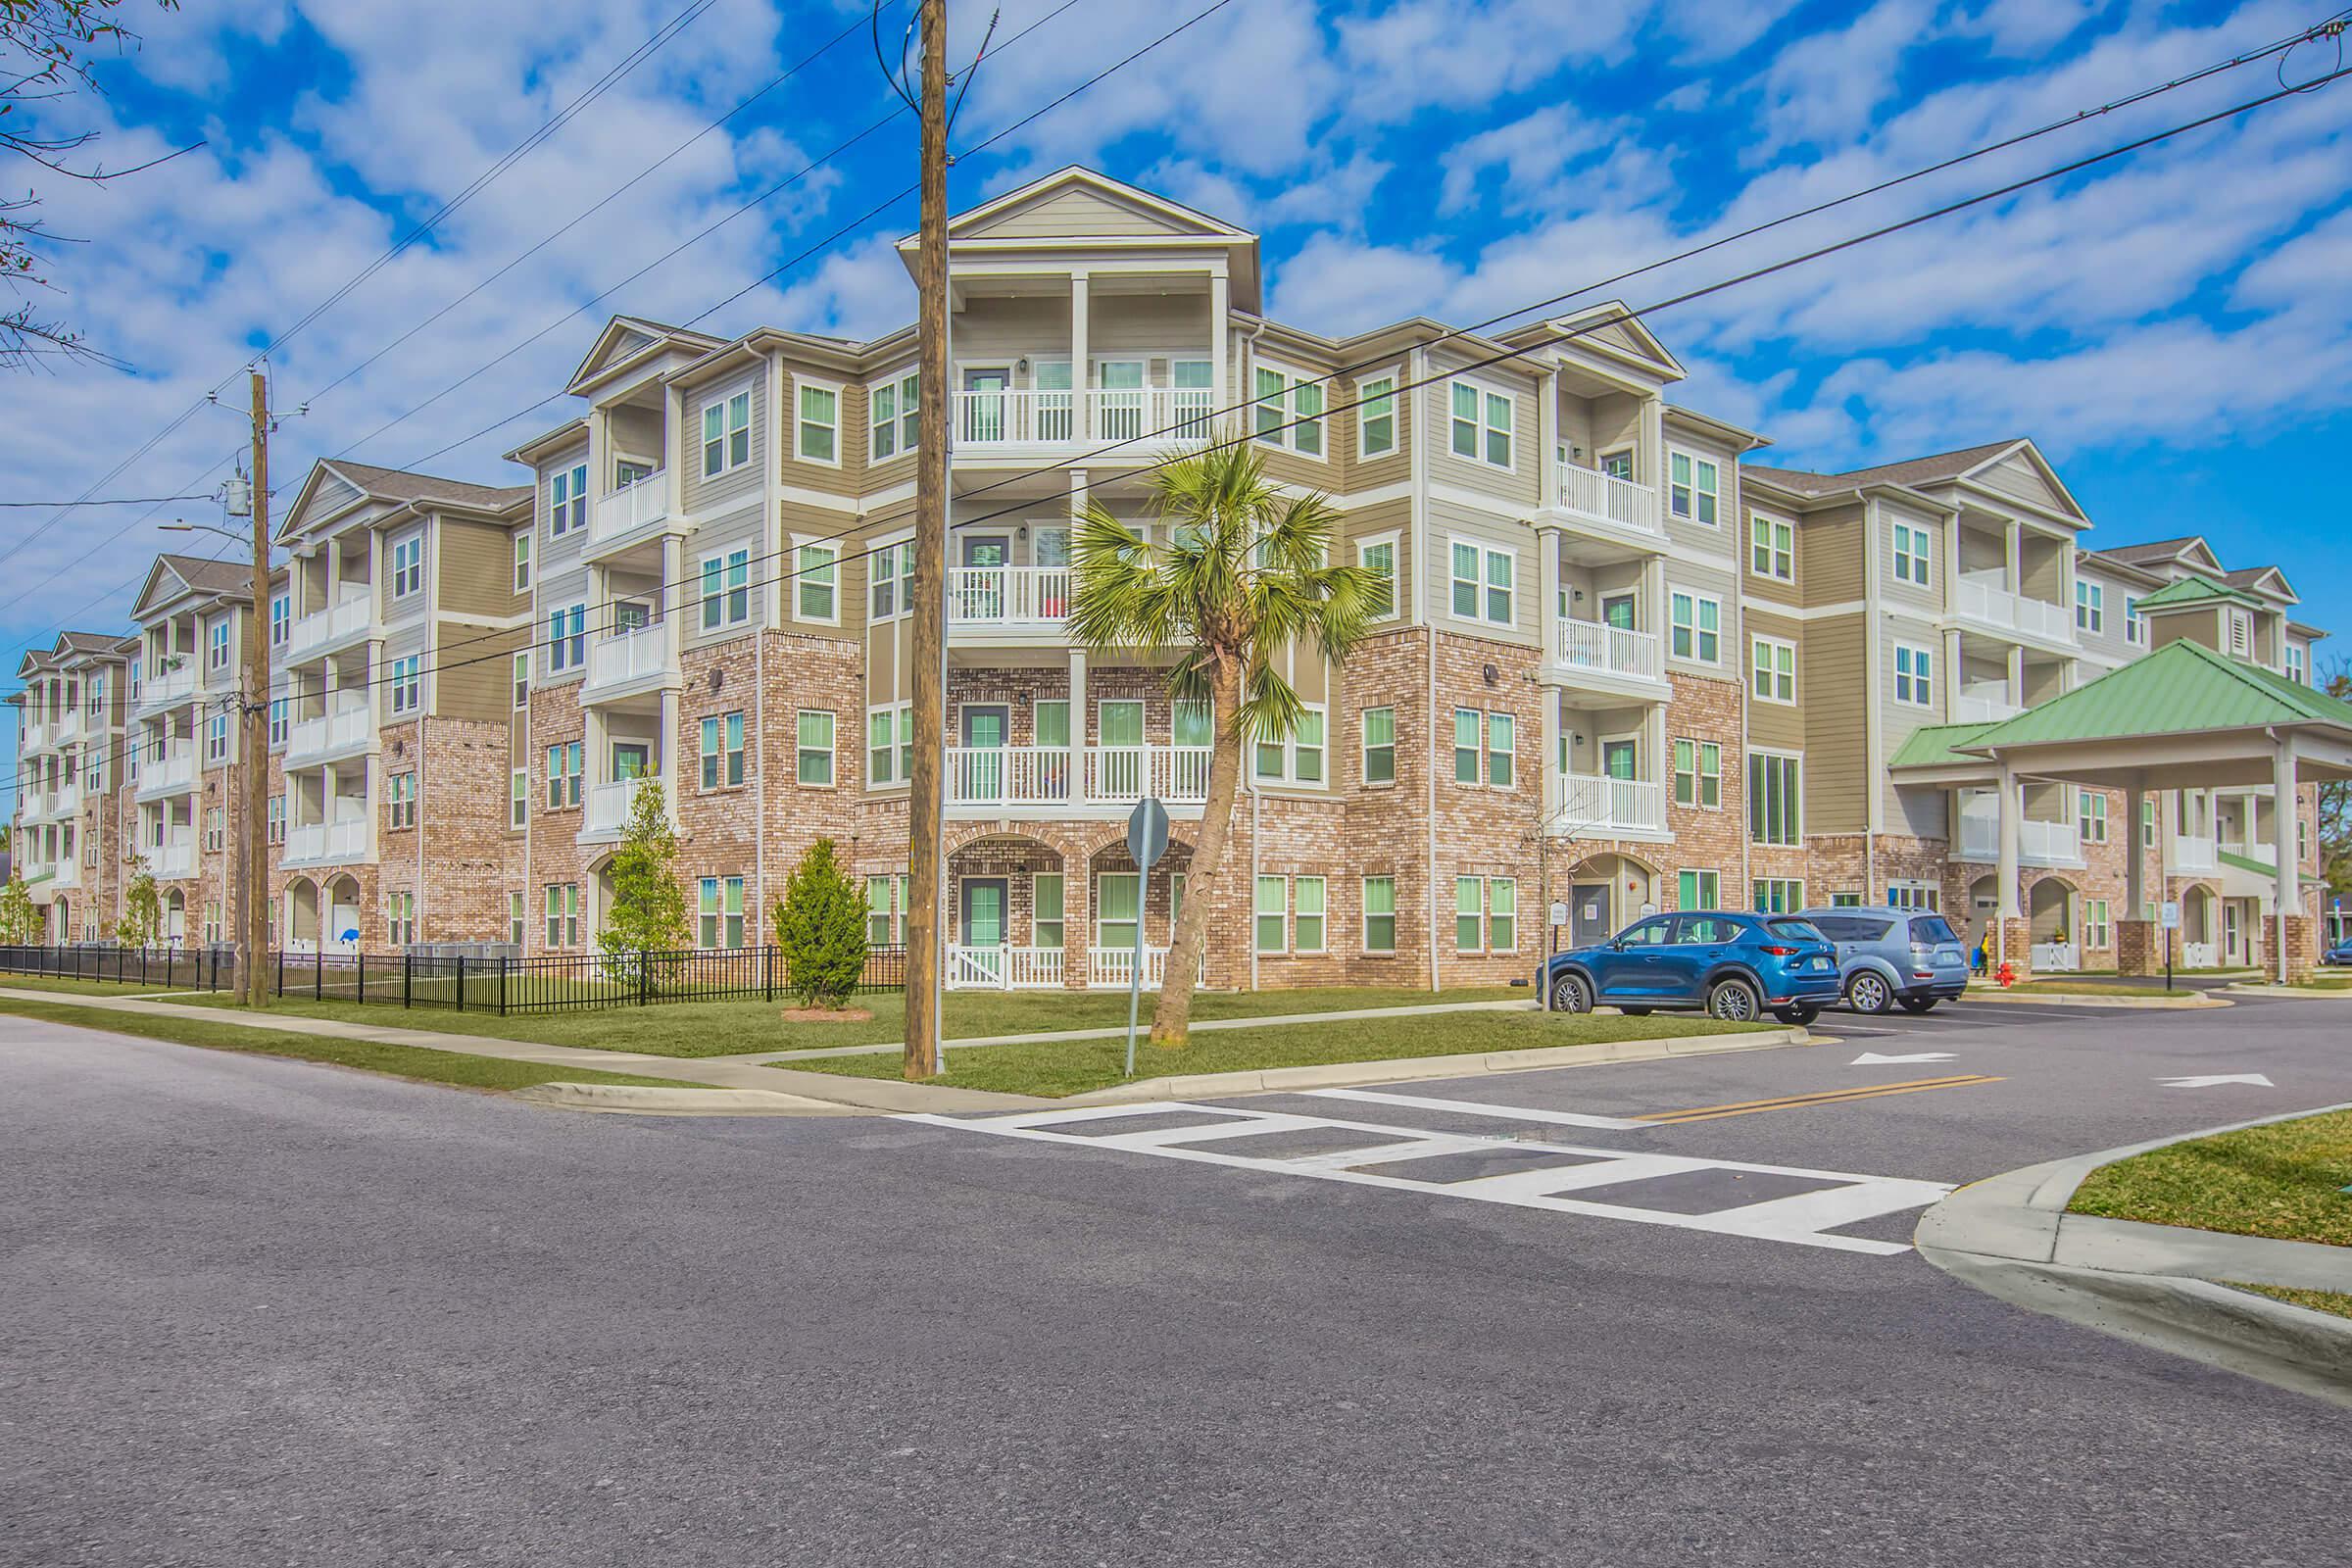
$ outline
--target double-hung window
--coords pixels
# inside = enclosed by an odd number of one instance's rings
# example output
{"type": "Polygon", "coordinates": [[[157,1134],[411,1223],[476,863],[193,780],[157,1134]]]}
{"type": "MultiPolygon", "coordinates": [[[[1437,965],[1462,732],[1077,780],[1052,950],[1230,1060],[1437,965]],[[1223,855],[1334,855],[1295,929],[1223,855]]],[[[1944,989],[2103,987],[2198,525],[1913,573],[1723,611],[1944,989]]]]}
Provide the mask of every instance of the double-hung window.
{"type": "Polygon", "coordinates": [[[411,655],[392,661],[389,670],[389,705],[391,712],[396,715],[416,711],[421,706],[421,656],[411,655]]]}
{"type": "Polygon", "coordinates": [[[272,647],[282,646],[289,639],[291,619],[291,598],[289,594],[278,594],[271,597],[270,603],[270,642],[272,647]]]}
{"type": "Polygon", "coordinates": [[[2112,931],[2109,901],[2104,899],[2086,899],[2083,904],[2082,946],[2096,950],[2105,950],[2112,946],[2112,931]]]}
{"type": "Polygon", "coordinates": [[[511,770],[510,793],[510,828],[517,830],[526,828],[529,791],[527,768],[515,768],[511,770]]]}
{"type": "Polygon", "coordinates": [[[413,770],[391,775],[387,781],[388,816],[387,826],[392,829],[407,829],[416,826],[416,775],[413,770]]]}
{"type": "Polygon", "coordinates": [[[576,741],[549,746],[547,753],[548,809],[556,809],[579,806],[582,800],[584,764],[584,742],[576,741]]]}
{"type": "Polygon", "coordinates": [[[227,760],[229,741],[229,721],[224,713],[211,718],[207,725],[206,759],[208,762],[219,762],[227,760]]]}
{"type": "Polygon", "coordinates": [[[1293,878],[1292,897],[1293,922],[1292,951],[1298,954],[1320,954],[1326,950],[1326,880],[1321,876],[1301,876],[1293,878]]]}
{"type": "Polygon", "coordinates": [[[751,591],[749,585],[750,550],[746,548],[704,559],[701,564],[701,626],[705,631],[748,622],[751,612],[751,591]]]}
{"type": "Polygon", "coordinates": [[[839,444],[840,394],[837,388],[803,378],[799,384],[797,452],[802,461],[837,466],[840,461],[839,444]]]}
{"type": "Polygon", "coordinates": [[[750,462],[752,393],[747,389],[716,399],[703,408],[702,418],[703,476],[714,477],[750,462]]]}
{"type": "Polygon", "coordinates": [[[580,886],[576,883],[546,885],[545,891],[547,946],[551,948],[576,948],[580,941],[580,886]]]}
{"type": "Polygon", "coordinates": [[[1761,514],[1753,514],[1751,517],[1751,546],[1750,568],[1753,575],[1784,582],[1793,582],[1793,529],[1790,523],[1772,518],[1761,514]]]}
{"type": "Polygon", "coordinates": [[[1486,783],[1493,788],[1511,790],[1515,782],[1515,716],[1507,711],[1487,713],[1486,783]]]}
{"type": "Polygon", "coordinates": [[[1752,638],[1752,695],[1757,701],[1785,705],[1796,703],[1796,648],[1793,642],[1755,634],[1752,638]]]}
{"type": "Polygon", "coordinates": [[[1751,907],[1759,914],[1794,914],[1804,907],[1804,885],[1801,879],[1765,878],[1751,881],[1751,907]]]}
{"type": "Polygon", "coordinates": [[[583,604],[550,611],[547,661],[550,674],[580,667],[584,664],[584,641],[585,608],[583,604]]]}
{"type": "Polygon", "coordinates": [[[286,746],[290,728],[290,698],[278,697],[270,700],[269,713],[269,742],[272,748],[286,746]]]}
{"type": "Polygon", "coordinates": [[[745,781],[745,736],[744,713],[739,710],[705,716],[700,723],[700,773],[702,789],[709,791],[739,786],[745,781]]]}
{"type": "Polygon", "coordinates": [[[744,878],[740,876],[700,878],[698,945],[705,949],[741,949],[745,944],[744,898],[744,878]]]}
{"type": "Polygon", "coordinates": [[[1255,880],[1254,914],[1254,947],[1258,954],[1280,954],[1288,951],[1286,930],[1289,908],[1289,880],[1280,875],[1259,875],[1255,880]]]}
{"type": "Polygon", "coordinates": [[[1463,380],[1449,382],[1449,442],[1452,455],[1505,470],[1514,469],[1515,398],[1463,380]]]}
{"type": "Polygon", "coordinates": [[[1795,846],[1801,842],[1801,759],[1792,755],[1752,751],[1748,757],[1748,808],[1750,840],[1759,845],[1795,846]]]}
{"type": "Polygon", "coordinates": [[[269,797],[266,823],[266,839],[269,844],[282,845],[286,838],[286,797],[281,794],[269,797]]]}
{"type": "Polygon", "coordinates": [[[2075,587],[2075,616],[2077,628],[2082,631],[2095,633],[2103,632],[2103,585],[2078,577],[2075,587]]]}
{"type": "Polygon", "coordinates": [[[1718,525],[1720,499],[1720,470],[1717,463],[1680,452],[1669,452],[1670,509],[1673,515],[1710,526],[1718,525]]]}
{"type": "Polygon", "coordinates": [[[1476,876],[1456,876],[1456,950],[1460,953],[1508,953],[1516,951],[1516,880],[1511,878],[1483,878],[1476,876]]]}
{"type": "Polygon", "coordinates": [[[1292,732],[1286,736],[1267,736],[1256,742],[1254,772],[1258,780],[1319,785],[1325,781],[1326,714],[1321,707],[1308,706],[1301,709],[1292,732]]]}
{"type": "MultiPolygon", "coordinates": [[[[2139,601],[2135,598],[2127,598],[2125,602],[2126,612],[2125,635],[2127,643],[2135,646],[2143,645],[2147,642],[2146,624],[2138,610],[2139,601]]],[[[2297,650],[2290,647],[2290,668],[2297,650]]]]}
{"type": "Polygon", "coordinates": [[[395,599],[407,598],[420,591],[422,584],[422,533],[416,533],[395,541],[393,547],[393,595],[395,599]]]}
{"type": "Polygon", "coordinates": [[[867,787],[872,788],[888,787],[910,782],[912,747],[911,709],[909,703],[868,709],[868,757],[867,787]]]}
{"type": "Polygon", "coordinates": [[[2304,645],[2289,642],[2284,645],[2284,664],[2287,677],[2298,684],[2308,684],[2308,650],[2304,645]]]}
{"type": "Polygon", "coordinates": [[[1065,939],[1065,916],[1064,884],[1062,873],[1040,873],[1032,875],[1032,947],[1043,950],[1056,950],[1063,947],[1065,939]]]}
{"type": "Polygon", "coordinates": [[[1673,590],[1670,595],[1670,651],[1673,658],[1686,661],[1712,664],[1721,663],[1722,605],[1718,598],[1684,590],[1673,590]]]}
{"type": "Polygon", "coordinates": [[[835,782],[835,714],[829,710],[802,710],[796,714],[797,779],[803,786],[831,788],[835,782]]]}
{"type": "Polygon", "coordinates": [[[1321,380],[1260,364],[1253,370],[1252,435],[1262,442],[1319,459],[1325,454],[1325,389],[1321,380]]]}
{"type": "Polygon", "coordinates": [[[1374,579],[1368,598],[1371,618],[1377,620],[1392,618],[1397,612],[1396,557],[1397,538],[1392,535],[1358,541],[1356,548],[1357,565],[1374,579]]]}
{"type": "Polygon", "coordinates": [[[1683,869],[1678,874],[1678,908],[1685,910],[1711,910],[1720,907],[1720,877],[1717,871],[1710,869],[1683,869]]]}
{"type": "Polygon", "coordinates": [[[1363,949],[1368,954],[1393,955],[1396,950],[1396,882],[1394,876],[1367,876],[1362,881],[1363,912],[1363,949]]]}
{"type": "Polygon", "coordinates": [[[895,377],[868,386],[869,464],[878,464],[915,449],[917,437],[916,417],[919,394],[919,370],[910,369],[895,377]]]}
{"type": "Polygon", "coordinates": [[[1134,872],[1103,872],[1097,877],[1097,908],[1094,946],[1132,955],[1138,938],[1138,922],[1141,916],[1140,876],[1134,872]]]}
{"type": "Polygon", "coordinates": [[[2078,824],[2080,840],[2084,844],[2104,844],[2108,842],[2108,800],[2103,791],[2078,790],[2078,824]]]}
{"type": "Polygon", "coordinates": [[[525,893],[518,891],[511,891],[508,896],[509,944],[520,951],[526,940],[527,914],[525,893]]]}
{"type": "Polygon", "coordinates": [[[1678,806],[1716,808],[1721,805],[1721,747],[1719,743],[1683,738],[1672,741],[1672,784],[1675,802],[1678,806]]]}
{"type": "Polygon", "coordinates": [[[1934,654],[1929,648],[1898,644],[1894,647],[1895,685],[1894,696],[1896,703],[1925,708],[1934,704],[1934,654]]]}
{"type": "Polygon", "coordinates": [[[519,712],[528,707],[530,687],[530,661],[528,653],[518,653],[514,656],[512,667],[512,696],[513,708],[519,712]]]}
{"type": "Polygon", "coordinates": [[[797,612],[799,619],[830,623],[837,620],[838,549],[831,544],[802,543],[796,549],[795,580],[797,585],[797,612]]]}
{"type": "Polygon", "coordinates": [[[871,875],[866,878],[868,916],[867,935],[869,946],[878,948],[895,946],[899,942],[905,903],[906,876],[871,875]]]}
{"type": "Polygon", "coordinates": [[[1892,566],[1894,580],[1924,587],[1930,583],[1932,570],[1932,535],[1927,527],[1897,520],[1892,525],[1892,566]]]}
{"type": "Polygon", "coordinates": [[[1396,779],[1396,722],[1394,707],[1382,707],[1364,710],[1362,715],[1362,781],[1365,785],[1390,784],[1396,779]]]}
{"type": "Polygon", "coordinates": [[[559,537],[586,525],[587,468],[583,463],[566,468],[560,468],[550,475],[548,485],[549,525],[551,536],[559,537]]]}
{"type": "Polygon", "coordinates": [[[230,647],[231,617],[225,612],[210,624],[208,632],[208,669],[217,673],[227,669],[230,662],[230,647]]]}
{"type": "Polygon", "coordinates": [[[1454,778],[1457,783],[1475,785],[1480,782],[1481,737],[1481,711],[1475,709],[1455,709],[1453,715],[1453,741],[1454,778]]]}
{"type": "Polygon", "coordinates": [[[911,538],[877,547],[873,552],[869,568],[870,618],[880,622],[909,612],[913,609],[914,547],[911,538]]]}
{"type": "Polygon", "coordinates": [[[1515,624],[1515,554],[1511,550],[1489,547],[1468,541],[1450,541],[1450,612],[1457,618],[1506,626],[1515,624]]]}
{"type": "Polygon", "coordinates": [[[519,594],[529,591],[532,578],[532,536],[526,531],[515,534],[513,544],[513,591],[519,594]]]}
{"type": "Polygon", "coordinates": [[[1397,446],[1397,375],[1393,371],[1358,382],[1358,457],[1366,460],[1395,452],[1397,446]]]}

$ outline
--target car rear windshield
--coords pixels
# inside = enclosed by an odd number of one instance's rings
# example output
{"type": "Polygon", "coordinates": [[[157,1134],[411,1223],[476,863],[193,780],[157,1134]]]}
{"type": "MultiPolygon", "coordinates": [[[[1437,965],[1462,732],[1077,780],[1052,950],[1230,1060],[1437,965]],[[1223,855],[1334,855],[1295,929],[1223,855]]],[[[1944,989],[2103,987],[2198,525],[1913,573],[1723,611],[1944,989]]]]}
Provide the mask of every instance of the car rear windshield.
{"type": "Polygon", "coordinates": [[[1956,945],[1959,939],[1945,919],[1940,916],[1919,916],[1912,919],[1910,925],[1911,940],[1916,944],[1932,946],[1938,945],[1956,945]]]}
{"type": "Polygon", "coordinates": [[[1767,929],[1775,935],[1793,940],[1821,942],[1826,940],[1818,929],[1808,920],[1783,917],[1767,921],[1767,929]]]}
{"type": "Polygon", "coordinates": [[[1846,942],[1874,942],[1884,938],[1891,926],[1886,919],[1847,915],[1825,915],[1807,917],[1827,938],[1846,942]]]}

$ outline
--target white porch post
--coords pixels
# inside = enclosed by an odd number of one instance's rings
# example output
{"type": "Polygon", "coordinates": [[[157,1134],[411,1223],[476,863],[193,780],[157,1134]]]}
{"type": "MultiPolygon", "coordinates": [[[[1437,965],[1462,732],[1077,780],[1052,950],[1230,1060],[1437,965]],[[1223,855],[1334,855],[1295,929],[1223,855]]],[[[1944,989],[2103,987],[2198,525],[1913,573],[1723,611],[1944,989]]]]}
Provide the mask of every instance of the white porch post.
{"type": "Polygon", "coordinates": [[[1539,445],[1538,450],[1540,505],[1548,510],[1557,508],[1560,497],[1560,477],[1557,458],[1559,414],[1558,407],[1558,371],[1555,368],[1543,375],[1539,382],[1539,445]]]}
{"type": "Polygon", "coordinates": [[[2022,646],[2012,645],[2007,649],[2005,682],[2007,700],[2011,706],[2021,708],[2026,706],[2024,679],[2024,651],[2022,646]]]}
{"type": "Polygon", "coordinates": [[[2294,739],[2291,731],[2277,737],[2274,760],[2274,833],[2277,858],[2276,922],[2278,977],[2282,985],[2289,979],[2289,956],[2286,936],[2289,917],[2300,913],[2299,869],[2296,857],[2297,778],[2294,739]]]}
{"type": "Polygon", "coordinates": [[[1556,624],[1563,613],[1560,604],[1562,529],[1541,525],[1535,529],[1540,600],[1537,620],[1540,641],[1539,663],[1550,662],[1554,659],[1560,634],[1556,624]]]}
{"type": "Polygon", "coordinates": [[[1999,920],[2004,924],[2022,917],[2019,882],[2021,802],[2017,777],[2008,763],[2002,760],[1998,769],[1998,841],[1996,870],[1999,920]]]}
{"type": "Polygon", "coordinates": [[[1956,703],[1965,686],[1965,671],[1963,662],[1961,633],[1955,628],[1946,630],[1942,637],[1942,660],[1943,685],[1946,693],[1945,715],[1947,719],[1956,718],[1956,703]]]}
{"type": "Polygon", "coordinates": [[[2143,919],[2143,863],[2145,852],[2141,839],[2144,791],[2135,785],[2127,789],[2126,918],[2136,921],[2143,919]]]}
{"type": "Polygon", "coordinates": [[[1230,407],[1230,285],[1228,275],[1221,270],[1210,275],[1209,292],[1211,369],[1211,408],[1222,421],[1222,411],[1230,407]]]}
{"type": "Polygon", "coordinates": [[[1093,436],[1089,336],[1090,324],[1090,281],[1087,272],[1080,270],[1073,273],[1071,279],[1071,377],[1077,409],[1074,434],[1077,439],[1086,440],[1093,436]]]}
{"type": "Polygon", "coordinates": [[[2005,556],[2003,569],[2003,588],[2012,595],[2020,593],[2022,586],[2022,525],[2014,519],[2007,523],[2005,531],[2005,556]]]}
{"type": "Polygon", "coordinates": [[[1087,660],[1084,648],[1073,646],[1069,652],[1069,737],[1072,754],[1066,777],[1070,780],[1070,804],[1076,805],[1083,799],[1087,774],[1085,761],[1088,731],[1087,701],[1087,660]]]}

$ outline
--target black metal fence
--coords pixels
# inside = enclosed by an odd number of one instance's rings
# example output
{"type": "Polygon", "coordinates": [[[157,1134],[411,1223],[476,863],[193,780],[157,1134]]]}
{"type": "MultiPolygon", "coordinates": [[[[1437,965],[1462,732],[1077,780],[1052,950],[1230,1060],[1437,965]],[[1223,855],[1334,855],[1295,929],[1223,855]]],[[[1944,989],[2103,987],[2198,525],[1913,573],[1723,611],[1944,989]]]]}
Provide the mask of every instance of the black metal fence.
{"type": "MultiPolygon", "coordinates": [[[[529,957],[316,952],[271,954],[274,993],[279,997],[509,1014],[557,1012],[693,1002],[775,999],[794,995],[789,959],[773,946],[726,950],[692,950],[634,955],[580,954],[529,957]]],[[[903,947],[870,949],[858,994],[882,994],[904,989],[906,960],[903,947]]]]}
{"type": "Polygon", "coordinates": [[[165,989],[217,991],[234,989],[236,951],[226,946],[163,947],[144,948],[103,944],[79,944],[60,947],[0,946],[0,972],[165,989]]]}

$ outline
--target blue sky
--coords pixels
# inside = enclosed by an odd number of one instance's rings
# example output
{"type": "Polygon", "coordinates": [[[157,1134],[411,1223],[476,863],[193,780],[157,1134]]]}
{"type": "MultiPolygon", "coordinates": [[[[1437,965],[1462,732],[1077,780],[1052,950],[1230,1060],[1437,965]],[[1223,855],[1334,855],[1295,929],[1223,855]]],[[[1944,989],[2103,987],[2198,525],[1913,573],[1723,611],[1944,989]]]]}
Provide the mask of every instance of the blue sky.
{"type": "MultiPolygon", "coordinates": [[[[912,181],[914,126],[900,119],[596,305],[589,300],[893,108],[862,32],[700,139],[688,139],[864,11],[839,0],[577,0],[561,8],[507,0],[191,0],[175,15],[129,3],[144,49],[104,70],[108,96],[58,107],[51,124],[103,131],[104,161],[119,168],[202,137],[202,149],[110,187],[43,187],[59,249],[53,304],[133,370],[74,368],[0,380],[0,499],[174,494],[215,484],[242,436],[237,417],[205,408],[114,476],[107,471],[676,17],[697,12],[661,49],[274,355],[279,405],[314,404],[281,431],[275,463],[288,487],[321,455],[511,479],[500,453],[569,412],[549,397],[612,311],[693,318],[912,181]],[[537,253],[515,259],[681,143],[661,169],[537,253]],[[513,263],[512,269],[395,349],[386,345],[513,263]]],[[[1160,190],[1262,232],[1275,315],[1334,334],[1419,313],[1470,321],[2209,65],[2321,21],[2319,4],[2172,5],[2078,0],[1234,0],[1178,38],[954,171],[957,206],[1075,160],[1160,190]]],[[[2032,434],[2097,520],[2091,544],[2203,531],[2230,564],[2283,564],[2317,624],[2352,628],[2352,594],[2324,564],[2342,523],[2334,468],[2352,442],[2352,83],[2343,83],[1941,222],[1653,318],[1651,325],[1693,370],[1676,399],[1773,436],[1762,462],[1835,468],[2032,434]]],[[[219,520],[197,504],[0,514],[0,646],[10,663],[60,626],[116,628],[171,515],[219,520]]],[[[1954,172],[1621,286],[1638,305],[2088,154],[2278,87],[2268,60],[1954,172]]],[[[958,142],[988,137],[1209,2],[1004,0],[1000,37],[1040,24],[984,69],[964,108],[958,142]]],[[[703,323],[729,333],[763,323],[872,336],[911,317],[911,292],[890,245],[912,221],[903,206],[850,231],[703,323]]],[[[980,0],[954,0],[963,50],[987,14],[980,0]]],[[[2290,80],[2333,68],[2331,47],[2292,58],[2290,80]]]]}

